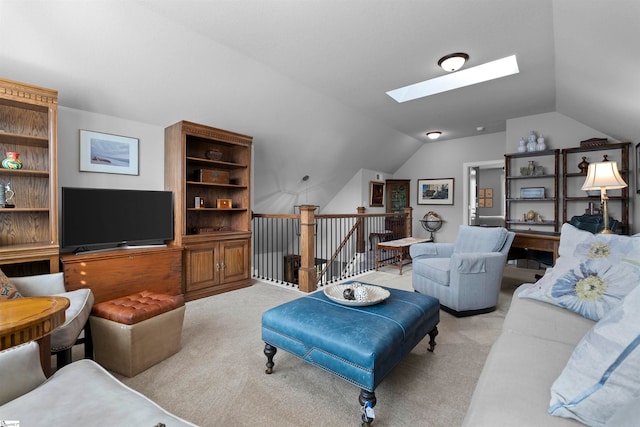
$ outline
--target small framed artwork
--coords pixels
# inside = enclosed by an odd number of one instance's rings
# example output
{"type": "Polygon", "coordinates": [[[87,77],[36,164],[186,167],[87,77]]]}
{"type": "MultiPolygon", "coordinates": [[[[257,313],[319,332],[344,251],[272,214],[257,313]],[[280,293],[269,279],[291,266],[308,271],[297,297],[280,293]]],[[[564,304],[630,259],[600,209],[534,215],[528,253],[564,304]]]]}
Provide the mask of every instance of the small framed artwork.
{"type": "Polygon", "coordinates": [[[369,207],[384,207],[384,182],[370,181],[370,200],[369,207]]]}
{"type": "Polygon", "coordinates": [[[139,140],[135,138],[95,132],[84,130],[80,130],[80,171],[135,175],[139,175],[139,140]]]}
{"type": "Polygon", "coordinates": [[[428,204],[453,205],[454,189],[454,178],[447,178],[445,179],[422,179],[418,180],[417,200],[418,204],[428,204]]]}
{"type": "Polygon", "coordinates": [[[493,208],[493,188],[480,188],[479,190],[478,207],[481,208],[493,208]]]}

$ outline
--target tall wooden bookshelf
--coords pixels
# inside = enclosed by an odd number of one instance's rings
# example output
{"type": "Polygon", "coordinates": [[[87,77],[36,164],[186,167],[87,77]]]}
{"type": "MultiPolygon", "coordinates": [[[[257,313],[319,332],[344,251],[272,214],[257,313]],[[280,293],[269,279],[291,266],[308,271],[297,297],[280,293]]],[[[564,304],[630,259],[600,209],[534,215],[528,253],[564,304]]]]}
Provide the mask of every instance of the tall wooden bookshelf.
{"type": "Polygon", "coordinates": [[[250,183],[252,137],[191,122],[181,121],[165,129],[165,189],[174,192],[174,239],[172,244],[183,247],[183,270],[185,299],[191,300],[251,285],[250,263],[251,232],[250,183]],[[196,203],[197,197],[204,202],[196,203]]]}
{"type": "Polygon", "coordinates": [[[0,168],[0,182],[4,185],[9,184],[15,195],[13,208],[5,207],[0,208],[0,266],[9,275],[42,273],[59,271],[58,200],[57,160],[57,112],[58,96],[57,91],[4,79],[0,79],[0,153],[4,160],[6,152],[18,152],[23,165],[22,169],[12,169],[0,168]]]}

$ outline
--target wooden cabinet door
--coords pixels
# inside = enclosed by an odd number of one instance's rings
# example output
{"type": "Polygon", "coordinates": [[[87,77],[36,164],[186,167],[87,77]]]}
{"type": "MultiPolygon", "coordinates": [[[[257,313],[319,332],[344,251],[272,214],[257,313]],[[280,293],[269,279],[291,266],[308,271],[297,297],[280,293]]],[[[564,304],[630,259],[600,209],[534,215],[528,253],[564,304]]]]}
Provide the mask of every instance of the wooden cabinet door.
{"type": "Polygon", "coordinates": [[[185,281],[185,291],[188,292],[209,287],[219,282],[218,275],[219,271],[216,267],[217,260],[218,246],[217,242],[210,244],[188,246],[185,251],[185,270],[186,274],[185,281]]]}
{"type": "Polygon", "coordinates": [[[388,213],[397,212],[404,212],[404,209],[410,206],[410,180],[386,180],[386,187],[387,197],[386,210],[388,213]]]}
{"type": "Polygon", "coordinates": [[[235,241],[226,241],[220,242],[221,265],[220,272],[221,276],[219,280],[223,283],[248,279],[250,267],[249,264],[249,240],[237,240],[235,241]]]}

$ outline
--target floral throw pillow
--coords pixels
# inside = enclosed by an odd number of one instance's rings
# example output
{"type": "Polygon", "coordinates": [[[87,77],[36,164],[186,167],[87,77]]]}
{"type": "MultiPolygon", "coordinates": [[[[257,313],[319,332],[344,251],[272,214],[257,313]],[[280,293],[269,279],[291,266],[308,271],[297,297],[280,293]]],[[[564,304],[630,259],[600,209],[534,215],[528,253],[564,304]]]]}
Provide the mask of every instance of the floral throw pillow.
{"type": "Polygon", "coordinates": [[[530,298],[554,304],[571,310],[587,318],[597,321],[622,301],[627,294],[640,284],[640,236],[626,236],[611,234],[593,234],[576,228],[568,224],[564,224],[561,232],[559,256],[554,267],[548,270],[540,280],[519,293],[519,297],[530,298]]]}
{"type": "Polygon", "coordinates": [[[23,297],[22,296],[14,285],[10,281],[8,277],[0,269],[0,300],[5,300],[17,298],[23,297]]]}

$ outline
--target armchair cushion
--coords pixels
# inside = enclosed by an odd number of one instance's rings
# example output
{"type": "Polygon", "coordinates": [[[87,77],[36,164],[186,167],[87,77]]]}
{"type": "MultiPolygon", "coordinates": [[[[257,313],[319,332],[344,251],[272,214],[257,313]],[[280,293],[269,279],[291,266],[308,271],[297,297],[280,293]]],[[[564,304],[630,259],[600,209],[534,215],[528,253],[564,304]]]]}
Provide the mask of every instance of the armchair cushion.
{"type": "Polygon", "coordinates": [[[40,296],[48,296],[65,292],[64,283],[64,277],[62,272],[57,273],[45,274],[40,275],[21,277],[13,277],[10,279],[23,296],[27,297],[40,296]]]}
{"type": "Polygon", "coordinates": [[[11,299],[23,297],[17,288],[4,273],[0,269],[0,300],[5,299],[11,299]]]}
{"type": "Polygon", "coordinates": [[[496,252],[502,249],[508,237],[508,231],[502,227],[495,227],[495,228],[460,225],[459,230],[455,244],[455,252],[459,253],[482,252],[496,252]]]}
{"type": "Polygon", "coordinates": [[[15,347],[0,352],[0,386],[0,406],[18,397],[31,391],[43,383],[46,379],[41,367],[39,352],[39,345],[34,341],[15,347]]]}
{"type": "Polygon", "coordinates": [[[434,258],[432,259],[426,259],[421,262],[417,263],[415,261],[412,267],[415,272],[443,286],[449,286],[451,265],[450,258],[434,258]]]}

